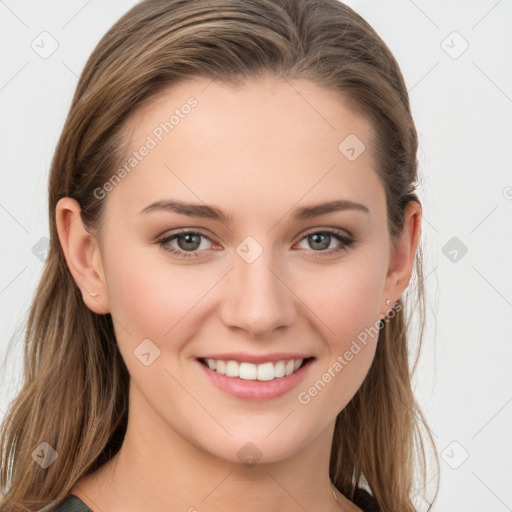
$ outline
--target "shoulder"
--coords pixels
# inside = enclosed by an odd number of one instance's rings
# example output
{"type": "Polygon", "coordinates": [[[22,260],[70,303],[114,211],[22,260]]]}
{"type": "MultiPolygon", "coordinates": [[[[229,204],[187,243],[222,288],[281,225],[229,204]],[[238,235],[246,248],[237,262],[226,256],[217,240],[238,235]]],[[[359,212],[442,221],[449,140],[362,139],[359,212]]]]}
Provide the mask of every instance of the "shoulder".
{"type": "Polygon", "coordinates": [[[50,512],[94,512],[76,496],[72,495],[68,495],[65,499],[55,506],[50,512]]]}
{"type": "MultiPolygon", "coordinates": [[[[63,500],[48,511],[50,512],[94,512],[76,496],[70,494],[63,500]]],[[[1,506],[5,497],[3,494],[0,494],[0,504],[1,506]]]]}

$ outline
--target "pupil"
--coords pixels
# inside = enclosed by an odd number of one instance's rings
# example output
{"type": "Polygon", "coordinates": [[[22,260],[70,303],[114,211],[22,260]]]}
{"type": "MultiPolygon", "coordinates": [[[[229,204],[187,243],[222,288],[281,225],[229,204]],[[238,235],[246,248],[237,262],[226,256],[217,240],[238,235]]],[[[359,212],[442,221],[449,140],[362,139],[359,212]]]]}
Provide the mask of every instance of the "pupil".
{"type": "Polygon", "coordinates": [[[328,240],[329,236],[330,235],[322,234],[315,234],[310,236],[313,238],[313,244],[317,243],[319,237],[324,237],[324,241],[323,244],[320,242],[321,247],[318,248],[323,249],[327,248],[329,244],[328,241],[326,245],[325,240],[328,240]]]}
{"type": "Polygon", "coordinates": [[[196,238],[200,238],[197,235],[193,234],[187,234],[182,236],[182,238],[185,238],[185,244],[191,244],[195,247],[192,247],[185,245],[186,246],[181,248],[185,249],[196,249],[198,246],[198,240],[194,241],[190,239],[196,238]]]}

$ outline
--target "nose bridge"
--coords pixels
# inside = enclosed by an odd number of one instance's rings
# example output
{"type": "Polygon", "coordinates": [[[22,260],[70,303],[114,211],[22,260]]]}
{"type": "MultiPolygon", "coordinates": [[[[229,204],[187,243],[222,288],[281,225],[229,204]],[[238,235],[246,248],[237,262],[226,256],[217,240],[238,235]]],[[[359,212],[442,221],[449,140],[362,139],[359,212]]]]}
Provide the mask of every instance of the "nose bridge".
{"type": "Polygon", "coordinates": [[[292,294],[285,285],[286,279],[282,274],[283,262],[279,261],[276,255],[269,246],[264,249],[255,239],[249,237],[237,247],[233,270],[230,274],[224,309],[224,320],[227,325],[243,328],[255,336],[261,336],[281,326],[289,325],[293,320],[295,313],[292,294]]]}

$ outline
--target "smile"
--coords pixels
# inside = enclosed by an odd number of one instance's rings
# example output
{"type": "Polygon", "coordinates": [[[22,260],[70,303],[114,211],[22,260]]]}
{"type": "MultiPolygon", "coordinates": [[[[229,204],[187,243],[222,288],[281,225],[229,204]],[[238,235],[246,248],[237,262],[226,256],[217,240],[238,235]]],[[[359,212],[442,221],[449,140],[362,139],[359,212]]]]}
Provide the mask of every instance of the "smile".
{"type": "Polygon", "coordinates": [[[218,360],[208,358],[201,361],[205,364],[212,370],[222,375],[233,378],[239,378],[245,380],[269,381],[291,375],[299,369],[303,364],[305,360],[301,359],[282,360],[274,362],[268,362],[261,364],[255,364],[247,362],[240,362],[232,360],[218,360]]]}
{"type": "Polygon", "coordinates": [[[303,380],[315,361],[315,357],[300,358],[284,355],[280,356],[272,356],[269,362],[269,358],[244,356],[243,359],[253,359],[252,363],[246,360],[238,361],[227,357],[223,359],[221,355],[214,357],[204,357],[196,359],[199,367],[210,383],[223,392],[239,399],[261,401],[275,399],[291,391],[299,385],[303,380]]]}

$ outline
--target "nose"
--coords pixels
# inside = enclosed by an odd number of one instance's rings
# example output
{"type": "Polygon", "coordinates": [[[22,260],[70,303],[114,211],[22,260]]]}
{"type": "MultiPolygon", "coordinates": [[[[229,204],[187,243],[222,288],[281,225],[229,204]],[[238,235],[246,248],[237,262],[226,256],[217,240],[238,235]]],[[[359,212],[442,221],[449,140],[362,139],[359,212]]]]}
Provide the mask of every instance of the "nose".
{"type": "Polygon", "coordinates": [[[271,251],[264,251],[256,260],[250,263],[237,256],[232,271],[228,273],[224,282],[225,292],[221,308],[221,314],[224,324],[232,329],[241,329],[248,332],[254,338],[265,338],[271,336],[276,329],[292,325],[295,320],[297,314],[296,301],[299,300],[287,283],[285,267],[282,262],[278,263],[270,256],[271,251]]]}

